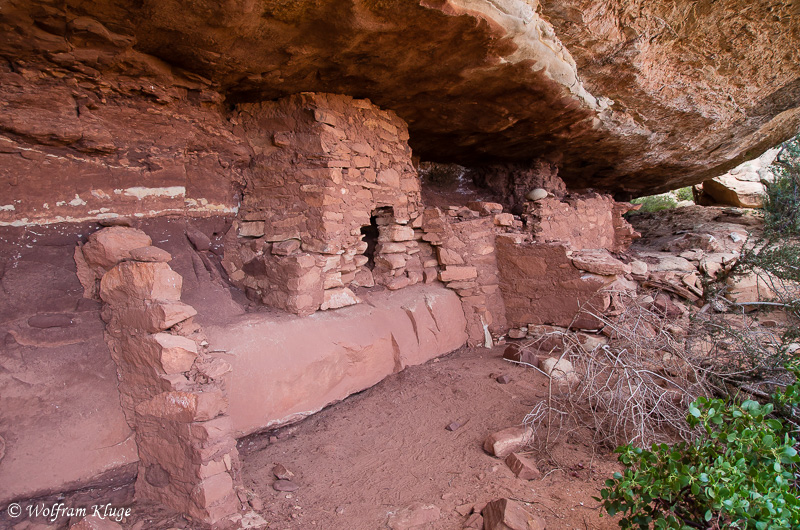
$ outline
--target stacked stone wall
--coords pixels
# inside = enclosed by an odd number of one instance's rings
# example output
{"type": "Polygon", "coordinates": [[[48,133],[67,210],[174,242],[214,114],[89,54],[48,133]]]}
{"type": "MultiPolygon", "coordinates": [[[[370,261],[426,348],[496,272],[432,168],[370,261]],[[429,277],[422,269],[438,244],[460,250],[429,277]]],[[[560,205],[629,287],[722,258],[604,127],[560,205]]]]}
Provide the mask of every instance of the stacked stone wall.
{"type": "Polygon", "coordinates": [[[423,281],[421,251],[410,223],[419,216],[421,202],[418,174],[412,164],[406,124],[393,113],[382,111],[369,102],[338,95],[304,93],[274,102],[240,105],[234,119],[239,133],[248,140],[254,152],[253,166],[244,188],[239,220],[227,239],[224,266],[233,282],[264,303],[301,315],[354,304],[359,301],[351,288],[384,285],[392,290],[423,281]],[[379,241],[372,256],[366,255],[369,248],[364,229],[376,226],[379,241]]]}
{"type": "Polygon", "coordinates": [[[106,323],[106,340],[117,368],[122,409],[135,434],[139,457],[139,467],[135,489],[137,498],[158,501],[203,523],[214,524],[236,515],[240,504],[233,485],[238,481],[239,458],[227,410],[228,402],[223,377],[230,369],[229,363],[206,353],[207,342],[201,327],[193,323],[194,308],[181,302],[182,278],[167,265],[171,258],[169,253],[152,245],[149,237],[138,229],[111,226],[91,235],[88,242],[75,253],[79,276],[87,296],[98,296],[104,302],[102,316],[106,323]]]}
{"type": "Polygon", "coordinates": [[[628,223],[622,218],[622,214],[634,207],[628,203],[618,203],[609,195],[588,194],[567,196],[563,201],[551,196],[535,201],[525,202],[523,217],[537,240],[542,242],[553,241],[561,241],[569,244],[573,249],[602,248],[615,252],[624,251],[638,235],[628,223]]]}
{"type": "Polygon", "coordinates": [[[436,253],[436,262],[439,267],[437,278],[460,296],[467,320],[467,330],[471,344],[492,345],[491,331],[498,335],[503,332],[506,324],[504,303],[499,288],[500,283],[495,248],[495,237],[502,229],[500,224],[508,221],[508,214],[502,214],[502,204],[477,202],[467,207],[451,207],[444,211],[438,208],[425,209],[422,218],[423,239],[434,246],[436,253]]]}

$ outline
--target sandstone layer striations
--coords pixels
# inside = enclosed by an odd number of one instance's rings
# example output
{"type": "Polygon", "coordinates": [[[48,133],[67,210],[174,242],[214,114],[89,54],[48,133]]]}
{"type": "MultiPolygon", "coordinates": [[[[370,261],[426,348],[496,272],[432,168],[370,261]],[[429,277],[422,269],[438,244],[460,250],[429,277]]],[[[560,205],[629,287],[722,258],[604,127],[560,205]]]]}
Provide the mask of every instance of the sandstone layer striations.
{"type": "MultiPolygon", "coordinates": [[[[219,187],[213,195],[203,196],[194,184],[235,177],[247,163],[224,118],[231,104],[260,102],[306,91],[343,94],[372,100],[379,108],[396,112],[409,126],[411,148],[424,158],[475,166],[490,163],[529,163],[543,157],[557,162],[567,186],[596,188],[632,194],[664,190],[710,178],[792,135],[800,124],[799,5],[779,2],[591,0],[525,1],[454,0],[392,1],[357,0],[353,2],[250,0],[221,3],[204,0],[187,7],[183,2],[17,0],[5,3],[1,11],[3,70],[3,152],[34,156],[64,145],[76,166],[98,158],[108,158],[105,179],[125,172],[176,171],[173,160],[187,161],[206,177],[187,175],[187,189],[164,191],[196,208],[202,201],[230,209],[230,193],[219,187]],[[159,140],[149,147],[140,134],[152,130],[159,140]],[[15,112],[28,108],[34,111],[21,120],[15,112]],[[138,156],[121,156],[132,148],[138,156]]],[[[47,175],[56,181],[57,167],[47,175]]]]}

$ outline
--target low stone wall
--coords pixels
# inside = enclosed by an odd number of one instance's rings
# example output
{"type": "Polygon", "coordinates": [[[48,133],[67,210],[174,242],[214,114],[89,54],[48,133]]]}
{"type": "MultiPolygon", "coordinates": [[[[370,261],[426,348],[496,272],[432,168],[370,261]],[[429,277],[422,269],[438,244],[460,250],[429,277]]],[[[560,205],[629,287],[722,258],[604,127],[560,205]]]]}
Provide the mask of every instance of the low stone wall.
{"type": "Polygon", "coordinates": [[[581,307],[588,303],[603,305],[603,297],[597,293],[606,283],[594,275],[585,273],[574,266],[568,255],[569,249],[562,243],[534,243],[520,235],[509,234],[497,237],[498,256],[501,284],[509,325],[516,327],[532,325],[549,324],[563,327],[592,328],[597,326],[597,320],[584,318],[574,320],[581,307]]]}
{"type": "Polygon", "coordinates": [[[508,214],[502,214],[503,206],[496,203],[477,202],[468,207],[452,207],[445,211],[435,208],[425,210],[422,221],[423,239],[435,247],[439,267],[438,278],[461,297],[466,317],[470,344],[491,346],[492,341],[491,333],[500,334],[505,330],[505,308],[500,291],[495,241],[496,235],[504,230],[499,223],[513,224],[513,217],[508,214]]]}

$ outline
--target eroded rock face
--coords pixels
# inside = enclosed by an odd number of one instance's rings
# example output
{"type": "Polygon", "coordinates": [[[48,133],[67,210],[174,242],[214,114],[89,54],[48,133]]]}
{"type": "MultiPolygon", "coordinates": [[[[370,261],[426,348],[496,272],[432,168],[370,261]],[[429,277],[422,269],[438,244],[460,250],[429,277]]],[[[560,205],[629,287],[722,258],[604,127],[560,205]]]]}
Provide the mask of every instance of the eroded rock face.
{"type": "MultiPolygon", "coordinates": [[[[572,187],[594,187],[626,193],[657,192],[710,178],[792,135],[800,123],[800,74],[798,5],[736,0],[712,1],[561,0],[544,2],[459,0],[321,2],[257,0],[223,3],[201,0],[188,9],[178,0],[154,2],[92,0],[65,4],[51,0],[6,2],[2,15],[3,99],[13,103],[3,107],[4,151],[48,161],[52,169],[38,178],[44,183],[69,176],[69,165],[84,166],[84,178],[97,178],[105,172],[158,179],[186,169],[184,190],[168,186],[119,186],[121,198],[135,203],[141,193],[175,199],[173,208],[233,208],[230,188],[204,187],[220,176],[236,182],[248,162],[223,117],[211,115],[234,103],[257,102],[306,91],[337,93],[369,99],[408,122],[412,149],[425,158],[474,165],[501,162],[528,163],[542,157],[560,165],[560,176],[572,187]],[[105,163],[92,168],[94,159],[105,159],[105,163]]],[[[16,161],[9,174],[25,174],[26,162],[16,161]]],[[[94,201],[80,193],[58,201],[94,201]]]]}

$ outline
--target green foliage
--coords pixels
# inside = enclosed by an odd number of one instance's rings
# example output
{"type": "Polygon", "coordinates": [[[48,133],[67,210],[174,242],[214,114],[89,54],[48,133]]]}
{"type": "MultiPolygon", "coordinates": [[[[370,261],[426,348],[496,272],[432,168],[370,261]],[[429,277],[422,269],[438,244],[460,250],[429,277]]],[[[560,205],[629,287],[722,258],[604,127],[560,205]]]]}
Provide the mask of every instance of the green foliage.
{"type": "Polygon", "coordinates": [[[767,190],[764,205],[765,230],[767,237],[795,236],[800,235],[800,135],[785,143],[784,143],[772,166],[773,172],[777,177],[775,182],[767,186],[767,190]]]}
{"type": "Polygon", "coordinates": [[[739,261],[739,272],[745,272],[762,270],[777,278],[785,281],[800,282],[800,245],[789,241],[776,241],[772,240],[752,247],[745,246],[739,261]]]}
{"type": "Polygon", "coordinates": [[[693,193],[691,187],[685,187],[666,193],[636,198],[631,201],[634,204],[642,204],[642,208],[635,212],[629,213],[650,213],[677,207],[679,201],[693,201],[693,193]]]}
{"type": "Polygon", "coordinates": [[[692,187],[688,186],[690,187],[685,187],[678,189],[673,192],[679,201],[694,201],[694,196],[692,191],[692,187]]]}
{"type": "Polygon", "coordinates": [[[731,273],[735,275],[740,274],[755,273],[771,290],[771,305],[782,304],[784,309],[796,318],[800,318],[800,243],[796,237],[780,236],[773,225],[772,230],[765,227],[765,235],[752,241],[748,241],[743,247],[738,261],[731,273]]]}
{"type": "MultiPolygon", "coordinates": [[[[609,515],[622,514],[621,528],[665,528],[676,529],[709,528],[785,529],[800,528],[800,503],[796,481],[800,458],[796,449],[797,442],[790,429],[794,422],[775,417],[776,409],[792,416],[800,400],[800,385],[796,382],[772,397],[775,404],[760,404],[752,399],[736,404],[716,399],[701,398],[689,405],[688,423],[700,432],[695,441],[656,445],[647,450],[627,445],[618,447],[619,460],[625,467],[624,473],[615,473],[612,479],[607,480],[598,500],[609,515]]],[[[796,379],[799,371],[796,367],[791,369],[796,379]]]]}
{"type": "Polygon", "coordinates": [[[634,204],[642,204],[642,208],[637,212],[644,213],[650,213],[677,207],[677,201],[673,195],[669,193],[642,197],[630,201],[634,204]]]}

